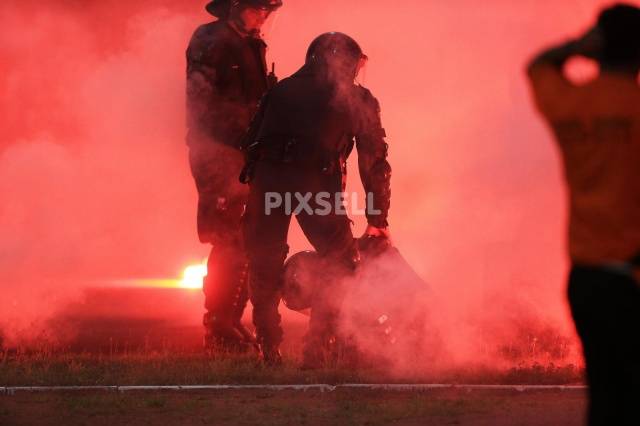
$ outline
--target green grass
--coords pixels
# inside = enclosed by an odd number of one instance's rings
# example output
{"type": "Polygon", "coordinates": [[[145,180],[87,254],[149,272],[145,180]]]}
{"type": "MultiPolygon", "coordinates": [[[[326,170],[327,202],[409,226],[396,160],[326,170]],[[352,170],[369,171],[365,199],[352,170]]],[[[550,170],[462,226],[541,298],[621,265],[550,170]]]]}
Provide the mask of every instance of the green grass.
{"type": "Polygon", "coordinates": [[[357,370],[337,367],[312,372],[299,370],[297,359],[286,360],[281,368],[265,368],[250,357],[239,357],[223,356],[211,357],[204,354],[159,352],[119,355],[102,355],[43,352],[0,355],[0,386],[68,386],[203,385],[226,384],[304,384],[323,383],[330,384],[353,383],[428,383],[481,384],[516,384],[553,385],[578,384],[582,382],[582,370],[572,365],[561,366],[549,365],[521,365],[506,369],[494,369],[486,367],[469,368],[433,373],[414,374],[403,376],[393,376],[383,371],[368,369],[357,370]]]}

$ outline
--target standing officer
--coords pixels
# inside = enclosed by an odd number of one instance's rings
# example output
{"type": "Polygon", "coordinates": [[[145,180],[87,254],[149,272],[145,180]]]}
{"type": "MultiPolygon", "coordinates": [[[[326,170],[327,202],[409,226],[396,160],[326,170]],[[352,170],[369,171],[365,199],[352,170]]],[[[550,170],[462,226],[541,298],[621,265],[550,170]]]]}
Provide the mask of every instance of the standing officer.
{"type": "Polygon", "coordinates": [[[187,49],[187,109],[189,158],[199,195],[198,216],[198,231],[201,242],[213,245],[208,262],[208,276],[204,279],[205,306],[204,325],[206,330],[205,343],[207,347],[218,346],[228,350],[246,349],[254,337],[241,325],[241,319],[248,300],[247,279],[247,261],[242,239],[240,219],[245,207],[248,191],[236,181],[243,164],[243,157],[239,149],[239,142],[246,130],[261,98],[275,76],[268,76],[265,58],[266,44],[260,37],[261,28],[271,13],[283,5],[281,0],[213,0],[205,9],[219,20],[197,28],[187,49]]]}
{"type": "Polygon", "coordinates": [[[549,49],[537,56],[529,67],[529,75],[537,105],[553,132],[564,159],[565,175],[569,189],[570,221],[569,243],[572,266],[569,283],[569,299],[577,330],[583,343],[590,393],[589,425],[639,425],[640,420],[640,284],[634,274],[640,267],[640,139],[640,89],[637,82],[640,69],[640,9],[630,5],[617,5],[602,11],[595,28],[583,37],[549,49]],[[564,77],[563,68],[567,61],[577,55],[591,57],[600,64],[600,77],[585,85],[574,85],[564,77]]]}
{"type": "Polygon", "coordinates": [[[292,76],[277,84],[265,97],[247,136],[248,162],[240,180],[251,183],[245,226],[245,239],[250,261],[250,291],[254,312],[253,319],[264,362],[275,365],[280,362],[279,346],[283,337],[278,309],[283,275],[283,264],[288,252],[287,235],[292,213],[283,206],[270,208],[269,199],[303,193],[310,204],[294,213],[306,236],[319,254],[325,259],[326,269],[334,278],[315,296],[304,354],[304,364],[309,367],[317,366],[323,340],[333,332],[341,298],[340,281],[358,266],[359,254],[351,229],[351,223],[339,198],[344,189],[346,162],[355,144],[358,150],[360,173],[371,209],[367,213],[369,235],[389,236],[387,218],[390,202],[390,166],[387,160],[387,146],[380,118],[378,102],[368,90],[354,83],[357,74],[367,60],[356,40],[340,33],[327,33],[317,38],[310,46],[304,66],[292,76]],[[333,207],[318,202],[318,194],[327,194],[333,207]]]}

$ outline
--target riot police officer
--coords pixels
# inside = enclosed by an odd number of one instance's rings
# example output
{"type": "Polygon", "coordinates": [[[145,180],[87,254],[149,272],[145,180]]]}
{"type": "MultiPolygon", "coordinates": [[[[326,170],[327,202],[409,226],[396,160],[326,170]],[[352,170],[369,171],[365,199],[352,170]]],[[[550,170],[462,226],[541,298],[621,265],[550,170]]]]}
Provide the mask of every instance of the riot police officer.
{"type": "Polygon", "coordinates": [[[254,338],[240,323],[248,299],[247,278],[247,261],[241,233],[240,219],[245,207],[248,190],[237,182],[237,175],[243,166],[243,157],[239,149],[239,142],[257,108],[258,102],[270,85],[265,58],[266,43],[260,38],[260,29],[270,14],[282,5],[282,0],[213,0],[205,9],[219,20],[199,27],[192,37],[187,52],[187,109],[189,158],[199,195],[198,216],[198,233],[202,243],[212,244],[213,248],[208,262],[208,276],[204,279],[205,307],[204,324],[206,329],[205,344],[209,347],[220,345],[227,349],[245,349],[254,338]]]}
{"type": "Polygon", "coordinates": [[[340,308],[340,285],[342,278],[358,266],[359,254],[351,229],[351,221],[342,211],[341,201],[337,201],[334,208],[328,209],[317,200],[319,194],[339,195],[345,190],[346,162],[355,144],[358,151],[360,173],[371,209],[367,211],[368,227],[366,234],[388,236],[387,216],[390,205],[390,166],[387,160],[387,146],[380,118],[378,102],[368,90],[354,83],[355,78],[367,59],[357,42],[345,34],[327,33],[317,38],[309,47],[305,65],[295,74],[279,83],[267,93],[252,124],[245,143],[248,161],[240,180],[250,183],[250,194],[245,219],[244,232],[250,265],[250,293],[254,311],[253,319],[264,362],[280,363],[279,347],[282,337],[278,307],[282,282],[283,264],[288,253],[287,233],[292,213],[296,216],[307,238],[325,261],[325,267],[333,278],[324,284],[322,294],[315,295],[305,349],[305,365],[317,364],[316,355],[325,337],[331,333],[340,308]],[[309,203],[302,209],[288,210],[285,205],[271,206],[271,198],[285,198],[293,194],[304,194],[309,203]]]}

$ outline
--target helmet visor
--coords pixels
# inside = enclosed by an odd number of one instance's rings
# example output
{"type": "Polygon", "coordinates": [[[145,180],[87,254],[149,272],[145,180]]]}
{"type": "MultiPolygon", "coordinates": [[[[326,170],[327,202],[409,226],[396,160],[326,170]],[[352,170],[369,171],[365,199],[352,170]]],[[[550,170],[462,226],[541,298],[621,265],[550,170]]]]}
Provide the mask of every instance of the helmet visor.
{"type": "Polygon", "coordinates": [[[359,82],[363,83],[366,75],[366,67],[368,63],[369,59],[367,55],[363,54],[362,54],[358,62],[356,70],[356,78],[359,82]]]}

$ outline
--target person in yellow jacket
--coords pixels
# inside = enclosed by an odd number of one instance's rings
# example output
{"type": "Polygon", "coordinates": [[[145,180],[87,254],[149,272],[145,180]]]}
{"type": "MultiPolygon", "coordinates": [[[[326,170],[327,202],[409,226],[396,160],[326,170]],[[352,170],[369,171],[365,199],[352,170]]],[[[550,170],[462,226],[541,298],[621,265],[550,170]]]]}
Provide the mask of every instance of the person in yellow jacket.
{"type": "Polygon", "coordinates": [[[584,36],[544,51],[530,63],[528,73],[536,105],[550,127],[563,157],[569,200],[569,252],[572,265],[569,281],[569,299],[576,327],[583,344],[590,392],[589,425],[640,425],[640,293],[637,276],[640,247],[640,89],[637,82],[640,69],[640,9],[630,5],[619,4],[601,12],[596,26],[584,36]],[[592,58],[599,63],[601,72],[597,79],[585,85],[575,85],[564,76],[563,69],[567,61],[577,55],[592,58]]]}

